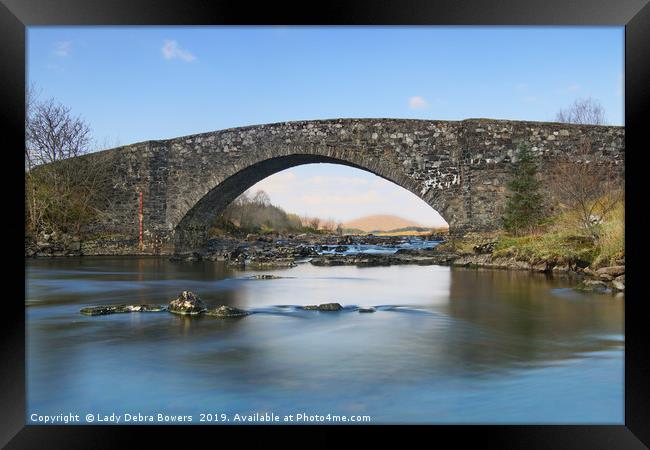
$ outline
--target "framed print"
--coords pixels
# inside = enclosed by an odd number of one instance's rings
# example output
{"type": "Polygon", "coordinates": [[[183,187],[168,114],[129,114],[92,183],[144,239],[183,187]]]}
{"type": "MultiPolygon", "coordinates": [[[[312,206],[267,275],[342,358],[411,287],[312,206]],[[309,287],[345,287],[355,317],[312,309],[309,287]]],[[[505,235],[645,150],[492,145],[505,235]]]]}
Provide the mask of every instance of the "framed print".
{"type": "Polygon", "coordinates": [[[647,338],[641,276],[642,176],[642,130],[647,96],[649,7],[643,0],[617,5],[601,2],[489,5],[483,2],[324,5],[312,13],[277,4],[248,8],[228,2],[105,3],[4,1],[2,6],[3,54],[3,113],[8,163],[23,166],[9,171],[6,217],[22,224],[25,266],[5,278],[18,289],[6,299],[3,443],[7,448],[124,446],[134,431],[166,440],[179,433],[306,432],[326,439],[334,431],[394,434],[431,431],[461,441],[477,438],[495,448],[643,448],[648,445],[647,338]]]}

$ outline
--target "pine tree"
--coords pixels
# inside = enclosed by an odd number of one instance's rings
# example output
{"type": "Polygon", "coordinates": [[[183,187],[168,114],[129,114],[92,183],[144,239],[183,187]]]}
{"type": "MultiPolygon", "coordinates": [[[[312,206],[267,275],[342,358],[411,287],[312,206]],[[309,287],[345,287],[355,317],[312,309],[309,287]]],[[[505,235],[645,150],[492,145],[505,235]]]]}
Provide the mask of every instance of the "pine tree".
{"type": "Polygon", "coordinates": [[[502,219],[504,230],[514,234],[520,234],[524,232],[529,232],[540,223],[544,215],[543,202],[543,197],[540,191],[541,184],[537,178],[537,167],[532,153],[527,146],[520,145],[518,149],[517,160],[513,165],[512,176],[507,186],[510,191],[502,219]]]}

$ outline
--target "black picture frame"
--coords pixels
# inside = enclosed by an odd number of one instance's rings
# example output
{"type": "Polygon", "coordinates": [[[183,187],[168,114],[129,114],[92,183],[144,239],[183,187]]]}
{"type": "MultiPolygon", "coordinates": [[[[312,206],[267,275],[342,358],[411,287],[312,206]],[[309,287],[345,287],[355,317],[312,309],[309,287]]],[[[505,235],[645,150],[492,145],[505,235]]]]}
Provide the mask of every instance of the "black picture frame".
{"type": "MultiPolygon", "coordinates": [[[[456,447],[470,440],[492,448],[585,448],[596,449],[647,448],[650,442],[650,397],[647,298],[642,295],[643,227],[644,198],[642,194],[645,120],[650,94],[650,6],[647,0],[525,0],[462,0],[428,1],[424,0],[332,2],[314,4],[265,2],[255,5],[232,1],[205,2],[200,0],[170,1],[127,0],[96,2],[80,0],[0,0],[1,61],[0,84],[2,138],[5,160],[5,223],[10,222],[5,238],[13,255],[24,257],[24,248],[14,234],[24,229],[24,198],[18,187],[25,171],[19,148],[24,148],[24,107],[26,27],[40,25],[230,25],[238,24],[391,25],[625,25],[626,229],[626,258],[629,262],[626,274],[625,329],[625,426],[354,426],[300,426],[310,440],[298,439],[298,443],[337,444],[332,433],[341,429],[362,431],[366,437],[384,439],[389,432],[404,442],[416,428],[434,444],[450,438],[456,447]]],[[[245,430],[194,426],[38,426],[25,424],[25,356],[24,285],[20,280],[25,268],[11,260],[5,269],[5,278],[15,290],[3,299],[4,322],[1,326],[3,352],[0,382],[2,413],[0,443],[7,448],[108,448],[132,446],[135,431],[149,439],[160,439],[169,444],[176,438],[184,439],[212,433],[242,435],[248,445],[264,445],[269,441],[251,430],[273,433],[295,433],[295,427],[253,426],[245,430]]]]}

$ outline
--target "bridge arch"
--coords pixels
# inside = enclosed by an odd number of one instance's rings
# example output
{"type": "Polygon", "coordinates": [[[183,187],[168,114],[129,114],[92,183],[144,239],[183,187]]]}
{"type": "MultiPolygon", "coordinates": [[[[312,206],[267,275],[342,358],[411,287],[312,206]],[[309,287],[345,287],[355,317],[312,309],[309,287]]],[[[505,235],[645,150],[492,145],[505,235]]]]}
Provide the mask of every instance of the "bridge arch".
{"type": "Polygon", "coordinates": [[[419,197],[435,210],[439,212],[446,210],[445,196],[437,195],[440,191],[428,190],[423,193],[420,185],[412,179],[399,172],[390,171],[375,160],[365,161],[363,157],[357,158],[353,156],[346,159],[318,154],[297,153],[284,156],[278,156],[258,161],[247,161],[242,164],[243,168],[234,172],[209,190],[185,215],[174,229],[174,247],[177,252],[186,251],[199,247],[207,241],[209,230],[215,219],[233,200],[260,181],[280,171],[304,164],[325,163],[344,165],[369,172],[404,188],[419,197]]]}

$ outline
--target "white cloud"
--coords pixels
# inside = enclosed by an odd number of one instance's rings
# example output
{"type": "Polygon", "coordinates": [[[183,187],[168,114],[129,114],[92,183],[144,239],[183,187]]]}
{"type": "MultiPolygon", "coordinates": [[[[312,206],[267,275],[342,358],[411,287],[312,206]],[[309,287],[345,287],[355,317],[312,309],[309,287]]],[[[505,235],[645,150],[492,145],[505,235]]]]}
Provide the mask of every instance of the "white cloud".
{"type": "Polygon", "coordinates": [[[173,40],[165,40],[162,48],[161,49],[162,54],[165,59],[169,60],[178,58],[186,62],[191,62],[197,59],[195,56],[187,50],[180,47],[177,41],[173,40]]]}
{"type": "Polygon", "coordinates": [[[55,43],[54,48],[52,52],[53,55],[59,57],[65,57],[69,56],[72,48],[72,42],[70,41],[60,41],[55,43]]]}
{"type": "Polygon", "coordinates": [[[413,96],[408,98],[408,104],[410,109],[423,109],[427,107],[427,102],[423,97],[419,96],[413,96]]]}

